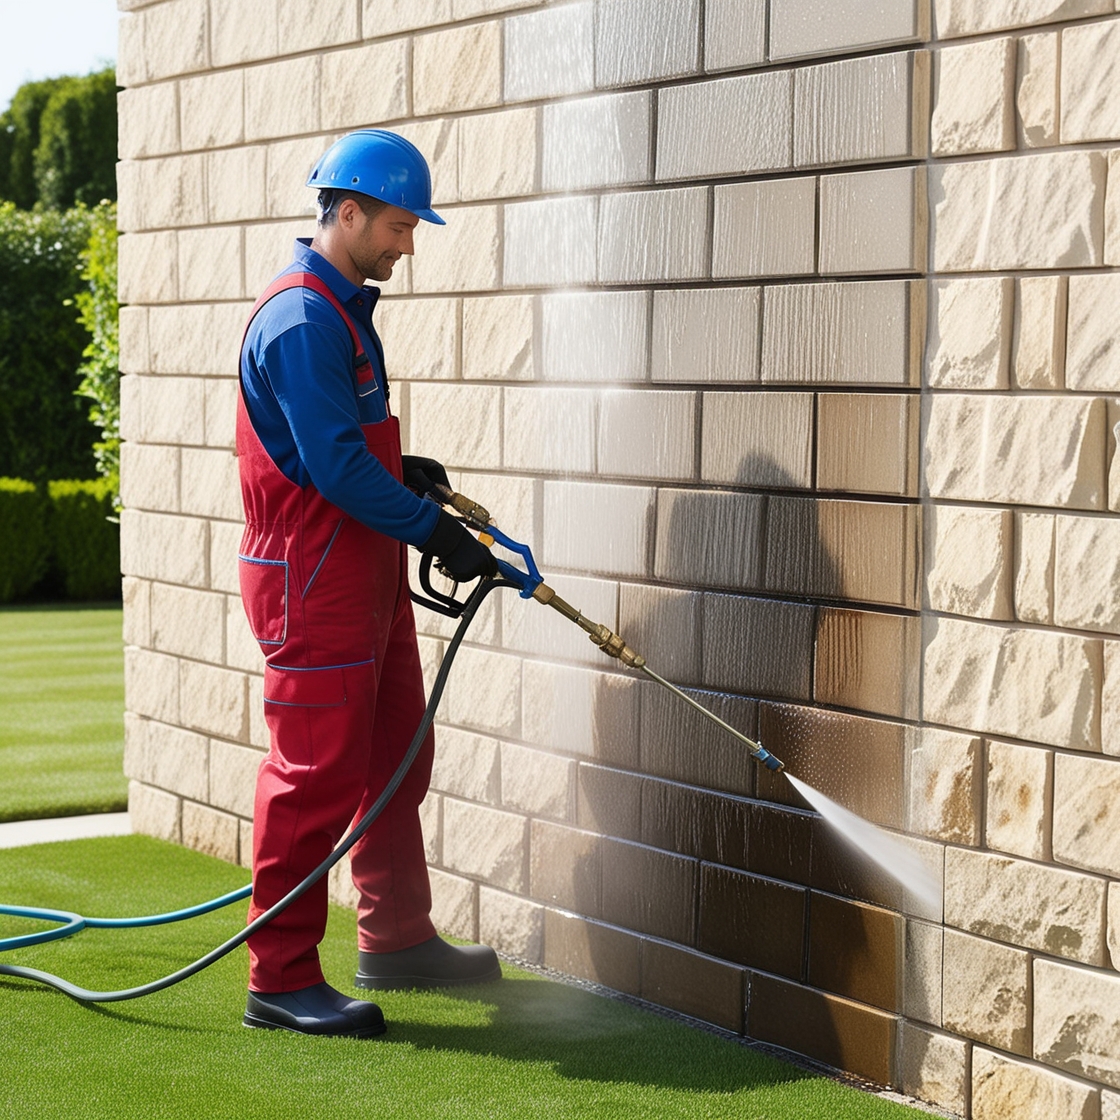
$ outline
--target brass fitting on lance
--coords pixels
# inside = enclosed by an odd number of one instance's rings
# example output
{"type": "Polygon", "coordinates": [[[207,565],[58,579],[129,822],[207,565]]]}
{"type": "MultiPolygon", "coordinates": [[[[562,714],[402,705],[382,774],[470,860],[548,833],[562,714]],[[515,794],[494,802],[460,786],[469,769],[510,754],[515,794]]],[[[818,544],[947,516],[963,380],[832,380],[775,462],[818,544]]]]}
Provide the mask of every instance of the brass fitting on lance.
{"type": "Polygon", "coordinates": [[[473,500],[446,487],[436,485],[436,489],[445,503],[453,508],[476,529],[485,529],[491,522],[490,512],[473,500]]]}
{"type": "Polygon", "coordinates": [[[554,590],[542,583],[535,588],[532,594],[535,599],[543,604],[548,605],[576,624],[588,634],[590,640],[609,656],[617,658],[628,667],[640,670],[645,664],[645,659],[629,647],[621,637],[602,624],[594,623],[556,594],[554,590]]]}

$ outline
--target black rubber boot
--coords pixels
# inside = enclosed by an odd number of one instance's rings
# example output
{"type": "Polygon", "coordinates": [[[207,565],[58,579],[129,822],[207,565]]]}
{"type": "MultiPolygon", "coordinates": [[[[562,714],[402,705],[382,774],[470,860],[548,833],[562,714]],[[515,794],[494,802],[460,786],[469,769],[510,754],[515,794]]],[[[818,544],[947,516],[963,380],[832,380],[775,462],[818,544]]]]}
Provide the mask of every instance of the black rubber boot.
{"type": "Polygon", "coordinates": [[[347,997],[324,982],[287,993],[259,993],[249,990],[243,1024],[248,1027],[285,1030],[312,1035],[368,1038],[383,1034],[386,1028],[381,1009],[372,1002],[347,997]]]}
{"type": "Polygon", "coordinates": [[[453,946],[436,936],[427,941],[400,951],[384,953],[359,952],[359,967],[355,980],[355,987],[366,989],[400,989],[438,987],[483,983],[501,979],[501,969],[496,953],[488,946],[453,946]]]}

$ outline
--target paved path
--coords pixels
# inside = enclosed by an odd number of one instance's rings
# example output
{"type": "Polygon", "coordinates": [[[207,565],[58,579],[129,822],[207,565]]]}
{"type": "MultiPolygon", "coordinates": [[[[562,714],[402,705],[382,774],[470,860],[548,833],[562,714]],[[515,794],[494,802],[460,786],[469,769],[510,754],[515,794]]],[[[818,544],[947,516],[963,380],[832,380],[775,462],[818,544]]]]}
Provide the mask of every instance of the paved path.
{"type": "Polygon", "coordinates": [[[131,834],[131,829],[128,812],[122,812],[47,819],[0,823],[0,848],[10,848],[47,842],[131,834]]]}

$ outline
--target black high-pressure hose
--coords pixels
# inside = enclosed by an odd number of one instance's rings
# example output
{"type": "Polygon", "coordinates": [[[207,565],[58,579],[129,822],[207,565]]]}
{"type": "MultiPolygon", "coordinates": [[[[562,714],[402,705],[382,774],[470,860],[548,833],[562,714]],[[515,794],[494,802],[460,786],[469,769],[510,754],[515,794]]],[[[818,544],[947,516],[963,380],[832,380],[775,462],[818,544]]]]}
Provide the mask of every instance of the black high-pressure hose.
{"type": "Polygon", "coordinates": [[[227,941],[191,964],[167,976],[143,985],[118,991],[99,992],[86,989],[44,971],[18,966],[0,964],[0,974],[34,981],[53,987],[80,1002],[103,1003],[130,1000],[166,989],[194,975],[222,958],[298,899],[320,879],[351,849],[387,806],[412,765],[433,721],[456,653],[477,610],[487,595],[498,586],[519,587],[507,579],[482,579],[463,604],[460,622],[447,648],[418,728],[403,759],[375,802],[349,834],[329,856],[282,899],[227,941]]]}

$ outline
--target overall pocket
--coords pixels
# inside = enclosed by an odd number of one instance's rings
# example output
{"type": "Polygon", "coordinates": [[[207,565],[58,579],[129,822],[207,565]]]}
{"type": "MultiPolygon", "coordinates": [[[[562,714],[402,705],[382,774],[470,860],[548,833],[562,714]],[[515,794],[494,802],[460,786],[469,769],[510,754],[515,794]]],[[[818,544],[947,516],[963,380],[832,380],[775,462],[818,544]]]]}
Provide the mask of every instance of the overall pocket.
{"type": "Polygon", "coordinates": [[[287,561],[266,559],[239,554],[239,576],[242,599],[252,633],[261,645],[282,645],[286,639],[289,589],[289,567],[287,561]]]}

